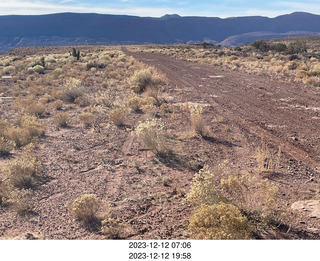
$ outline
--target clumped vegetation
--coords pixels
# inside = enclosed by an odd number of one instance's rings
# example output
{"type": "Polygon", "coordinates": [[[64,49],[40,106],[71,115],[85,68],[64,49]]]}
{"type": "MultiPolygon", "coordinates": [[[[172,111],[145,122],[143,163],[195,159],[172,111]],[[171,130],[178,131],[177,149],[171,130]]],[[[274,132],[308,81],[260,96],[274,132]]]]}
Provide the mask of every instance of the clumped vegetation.
{"type": "Polygon", "coordinates": [[[3,137],[0,137],[0,157],[2,157],[10,155],[11,151],[14,149],[15,143],[12,141],[8,140],[3,137]]]}
{"type": "MultiPolygon", "coordinates": [[[[97,47],[93,49],[81,47],[44,55],[28,55],[17,59],[5,54],[0,60],[0,74],[14,76],[0,92],[0,96],[11,98],[1,104],[4,112],[0,119],[0,162],[3,167],[0,172],[0,198],[1,212],[11,218],[28,213],[33,215],[29,222],[44,224],[36,219],[56,205],[44,203],[59,199],[63,207],[52,211],[60,214],[66,210],[80,223],[72,228],[72,237],[82,237],[116,239],[125,238],[128,231],[132,235],[147,236],[151,233],[149,223],[140,220],[141,216],[163,222],[164,217],[177,218],[171,213],[178,213],[181,218],[180,226],[172,225],[175,221],[159,230],[158,238],[188,238],[189,234],[185,232],[189,222],[190,237],[196,239],[251,239],[259,229],[263,230],[278,217],[277,204],[278,187],[262,177],[278,170],[281,152],[274,156],[264,144],[254,154],[255,161],[250,169],[251,173],[230,171],[225,169],[220,173],[212,170],[217,162],[227,154],[219,153],[225,145],[223,140],[220,145],[212,136],[219,135],[237,143],[226,128],[224,120],[214,120],[204,106],[187,104],[184,113],[180,110],[179,87],[167,85],[167,79],[156,70],[126,55],[116,47],[97,47]],[[191,128],[194,139],[183,139],[181,133],[191,128]],[[61,191],[61,182],[63,178],[70,190],[61,191]],[[52,196],[50,189],[57,189],[54,197],[44,198],[47,192],[52,196]],[[211,133],[209,126],[213,121],[218,130],[211,133]],[[191,217],[184,215],[186,208],[194,210],[191,217]],[[43,173],[50,175],[48,186],[43,186],[47,181],[43,173]],[[67,200],[75,195],[81,195],[68,204],[67,200]],[[110,203],[103,201],[108,195],[112,199],[110,203]],[[130,192],[121,190],[123,183],[130,192]],[[195,171],[189,191],[189,181],[195,171]],[[83,194],[85,190],[95,194],[83,194]]],[[[261,43],[232,49],[227,49],[208,44],[184,47],[151,48],[147,51],[162,52],[184,60],[203,62],[222,67],[259,73],[264,72],[290,76],[298,72],[297,77],[310,80],[320,76],[320,65],[316,59],[304,62],[304,50],[289,52],[290,48],[298,48],[287,43],[261,43]]]]}
{"type": "Polygon", "coordinates": [[[191,237],[194,239],[203,240],[215,240],[220,239],[224,240],[229,239],[248,239],[252,238],[251,227],[250,223],[246,217],[242,215],[240,210],[235,206],[230,204],[222,203],[211,205],[210,206],[202,205],[195,213],[190,220],[189,229],[191,233],[191,237]]]}
{"type": "Polygon", "coordinates": [[[187,198],[194,206],[207,205],[212,205],[220,202],[225,200],[222,196],[222,194],[218,191],[217,190],[215,183],[216,182],[213,173],[207,165],[206,166],[194,175],[192,182],[191,188],[188,194],[187,193],[187,198]]]}
{"type": "Polygon", "coordinates": [[[166,80],[164,76],[162,76],[158,73],[152,68],[146,68],[148,69],[143,69],[139,71],[136,71],[130,80],[132,90],[136,92],[137,93],[141,93],[145,91],[149,88],[159,90],[160,86],[165,84],[166,80]]]}
{"type": "Polygon", "coordinates": [[[195,206],[196,210],[190,221],[189,229],[193,238],[198,239],[248,239],[253,237],[253,233],[261,227],[267,226],[275,223],[279,221],[279,215],[276,210],[275,201],[278,192],[278,188],[270,183],[268,180],[260,180],[248,174],[240,176],[232,175],[225,179],[216,180],[214,175],[208,166],[206,166],[195,174],[187,198],[190,203],[195,206]]]}
{"type": "Polygon", "coordinates": [[[258,165],[257,168],[258,173],[266,172],[271,171],[269,172],[274,172],[278,170],[279,168],[281,157],[281,149],[280,145],[278,151],[277,155],[272,155],[265,142],[263,141],[262,140],[262,144],[258,147],[254,156],[256,160],[258,165]]]}
{"type": "Polygon", "coordinates": [[[16,127],[10,127],[5,131],[4,136],[9,140],[13,141],[17,147],[20,147],[25,146],[32,142],[37,138],[43,136],[46,130],[46,127],[42,124],[39,121],[35,116],[24,115],[18,119],[18,126],[16,127]]]}
{"type": "Polygon", "coordinates": [[[75,102],[76,99],[83,96],[84,94],[84,89],[80,80],[79,79],[71,78],[67,80],[66,80],[65,84],[62,90],[61,99],[66,102],[75,102]]]}
{"type": "Polygon", "coordinates": [[[203,107],[199,105],[195,105],[190,107],[190,117],[192,128],[193,131],[195,135],[201,135],[199,136],[205,137],[210,135],[209,129],[205,124],[204,119],[202,114],[203,112],[203,107]]]}
{"type": "Polygon", "coordinates": [[[318,87],[320,83],[319,77],[313,75],[313,68],[319,66],[319,47],[314,45],[314,40],[309,42],[304,40],[293,38],[284,38],[286,39],[264,40],[259,40],[253,43],[234,48],[224,48],[220,46],[210,45],[195,45],[153,46],[149,46],[142,50],[148,52],[155,52],[165,54],[180,59],[194,62],[207,63],[212,65],[237,71],[239,70],[247,72],[251,74],[262,74],[277,78],[281,80],[297,82],[301,82],[305,84],[318,87]]]}
{"type": "Polygon", "coordinates": [[[70,124],[70,117],[68,113],[62,112],[61,113],[57,113],[54,117],[55,123],[57,127],[61,127],[64,128],[69,126],[70,124]]]}
{"type": "Polygon", "coordinates": [[[82,113],[78,115],[79,120],[83,123],[85,127],[89,127],[93,125],[95,120],[95,117],[93,113],[89,112],[82,112],[82,113]]]}
{"type": "Polygon", "coordinates": [[[116,126],[120,127],[125,125],[125,122],[127,114],[127,110],[124,108],[116,108],[109,112],[109,117],[110,121],[112,121],[116,126]]]}
{"type": "Polygon", "coordinates": [[[172,152],[167,142],[164,131],[164,126],[159,120],[153,119],[152,119],[139,124],[135,131],[137,135],[152,152],[158,156],[164,158],[168,157],[172,152]]]}
{"type": "Polygon", "coordinates": [[[19,189],[26,189],[34,187],[36,178],[40,173],[41,171],[41,165],[39,161],[33,156],[28,152],[25,152],[22,156],[13,160],[6,166],[5,171],[6,171],[11,184],[15,187],[19,189]]]}
{"type": "Polygon", "coordinates": [[[69,207],[69,211],[74,217],[80,221],[85,223],[86,224],[94,223],[95,222],[99,219],[98,217],[98,213],[100,206],[100,201],[95,194],[83,194],[70,203],[69,207]]]}

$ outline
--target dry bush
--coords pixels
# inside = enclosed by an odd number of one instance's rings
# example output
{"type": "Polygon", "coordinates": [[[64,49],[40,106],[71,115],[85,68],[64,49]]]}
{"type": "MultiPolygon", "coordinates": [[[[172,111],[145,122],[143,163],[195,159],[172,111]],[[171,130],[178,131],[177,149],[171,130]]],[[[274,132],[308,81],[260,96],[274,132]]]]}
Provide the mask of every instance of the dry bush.
{"type": "Polygon", "coordinates": [[[16,68],[15,67],[10,65],[11,66],[4,67],[2,71],[3,71],[4,74],[11,74],[15,72],[16,68]]]}
{"type": "Polygon", "coordinates": [[[21,112],[25,111],[25,110],[28,106],[34,102],[35,102],[35,96],[31,95],[27,96],[29,97],[16,97],[12,103],[12,106],[16,112],[21,112]]]}
{"type": "Polygon", "coordinates": [[[3,137],[4,136],[7,129],[11,127],[12,127],[10,123],[6,121],[0,120],[0,137],[3,137]]]}
{"type": "Polygon", "coordinates": [[[34,102],[32,103],[28,106],[26,107],[25,112],[31,115],[33,115],[39,117],[44,115],[46,111],[46,106],[43,104],[39,102],[34,102]]]}
{"type": "Polygon", "coordinates": [[[218,203],[225,200],[216,188],[214,176],[213,172],[211,171],[207,165],[205,165],[199,172],[194,175],[189,193],[187,195],[187,199],[191,204],[195,206],[199,206],[203,204],[208,205],[210,205],[218,203]]]}
{"type": "Polygon", "coordinates": [[[248,173],[239,177],[235,176],[229,176],[228,179],[221,179],[221,187],[226,197],[244,210],[252,213],[256,213],[263,218],[268,219],[276,214],[275,211],[276,207],[275,202],[278,192],[278,188],[266,179],[260,180],[254,177],[250,177],[248,173]]]}
{"type": "Polygon", "coordinates": [[[201,206],[190,219],[189,228],[191,234],[191,238],[195,239],[204,240],[204,239],[211,240],[224,239],[248,239],[252,238],[252,228],[249,222],[246,217],[242,215],[240,211],[236,206],[229,204],[224,203],[220,203],[209,206],[205,205],[201,206]]]}
{"type": "MultiPolygon", "coordinates": [[[[270,224],[274,224],[279,223],[280,219],[279,213],[276,209],[276,197],[279,189],[267,180],[263,180],[245,175],[239,177],[230,175],[227,179],[221,179],[219,185],[215,180],[213,174],[206,165],[203,169],[196,173],[193,179],[189,193],[187,195],[187,200],[196,207],[203,205],[210,206],[217,204],[225,203],[235,205],[249,217],[250,217],[250,222],[258,229],[259,226],[267,226],[270,224]]],[[[220,164],[221,171],[226,168],[224,164],[220,164]]]]}
{"type": "Polygon", "coordinates": [[[26,145],[32,142],[33,137],[30,134],[28,130],[19,127],[15,128],[13,127],[11,128],[10,128],[6,131],[5,136],[8,139],[14,142],[17,147],[21,147],[26,145]]]}
{"type": "Polygon", "coordinates": [[[111,110],[108,115],[109,119],[117,126],[124,126],[126,119],[128,113],[126,109],[122,108],[118,108],[111,110]]]}
{"type": "Polygon", "coordinates": [[[262,140],[262,144],[258,147],[254,156],[256,160],[258,165],[257,170],[259,173],[266,172],[274,172],[278,170],[279,168],[281,157],[281,147],[279,146],[278,152],[276,156],[273,156],[269,150],[265,142],[263,141],[262,140]]]}
{"type": "Polygon", "coordinates": [[[79,97],[74,100],[74,103],[78,104],[81,107],[86,107],[90,105],[90,99],[88,95],[83,95],[79,97]]]}
{"type": "Polygon", "coordinates": [[[24,189],[18,190],[20,189],[15,189],[13,190],[12,190],[9,197],[10,197],[10,201],[13,205],[12,204],[13,209],[17,214],[22,215],[23,215],[33,210],[34,207],[32,203],[31,204],[31,199],[33,194],[31,189],[24,189]]]}
{"type": "Polygon", "coordinates": [[[119,79],[121,76],[118,71],[112,71],[108,73],[108,78],[115,79],[119,79]]]}
{"type": "Polygon", "coordinates": [[[173,111],[173,107],[172,105],[167,103],[162,103],[164,104],[161,104],[160,108],[160,112],[164,114],[168,113],[172,113],[173,111]]]}
{"type": "Polygon", "coordinates": [[[150,107],[154,107],[155,103],[156,105],[156,101],[155,99],[151,97],[141,98],[137,96],[133,96],[135,97],[130,98],[127,104],[130,109],[136,112],[139,112],[144,111],[143,108],[150,107]]]}
{"type": "Polygon", "coordinates": [[[11,184],[15,187],[19,189],[25,189],[32,188],[35,184],[35,180],[36,176],[40,173],[41,169],[41,165],[39,161],[28,152],[25,152],[22,156],[13,160],[6,165],[5,169],[9,178],[11,184]]]}
{"type": "Polygon", "coordinates": [[[155,119],[153,119],[139,124],[135,131],[137,135],[152,152],[158,156],[164,158],[169,156],[172,152],[168,145],[167,140],[165,137],[164,130],[164,125],[159,121],[155,119]]]}
{"type": "Polygon", "coordinates": [[[28,130],[29,133],[31,137],[40,137],[44,135],[46,130],[46,127],[36,118],[38,117],[26,115],[22,115],[18,121],[18,124],[20,128],[28,130]]]}
{"type": "Polygon", "coordinates": [[[7,138],[1,137],[0,138],[0,157],[2,157],[10,155],[11,151],[14,149],[15,143],[12,141],[5,139],[7,138]]]}
{"type": "Polygon", "coordinates": [[[62,109],[64,104],[63,101],[59,100],[57,100],[52,103],[53,108],[55,108],[57,110],[61,110],[62,109]]]}
{"type": "Polygon", "coordinates": [[[79,97],[83,96],[84,94],[84,89],[82,85],[80,80],[73,78],[69,78],[71,79],[66,80],[65,84],[62,90],[61,99],[66,102],[73,102],[79,97]]]}
{"type": "Polygon", "coordinates": [[[8,190],[6,185],[5,182],[0,179],[0,205],[4,203],[5,199],[9,196],[7,196],[8,194],[8,190]]]}
{"type": "Polygon", "coordinates": [[[143,105],[142,101],[143,99],[137,96],[133,96],[135,97],[130,98],[127,104],[129,108],[135,112],[140,112],[143,105]]]}
{"type": "Polygon", "coordinates": [[[118,239],[122,238],[123,232],[125,226],[124,223],[117,219],[116,218],[108,217],[101,222],[101,233],[108,239],[118,239]]]}
{"type": "Polygon", "coordinates": [[[83,123],[85,127],[89,127],[93,125],[95,121],[95,117],[93,113],[89,112],[82,112],[82,113],[78,115],[79,120],[83,123]]]}
{"type": "Polygon", "coordinates": [[[318,62],[317,64],[313,64],[310,69],[308,73],[309,76],[319,76],[320,74],[320,65],[318,62]]]}
{"type": "Polygon", "coordinates": [[[203,107],[199,105],[189,106],[190,112],[190,118],[193,131],[195,135],[199,135],[203,137],[205,137],[209,136],[210,132],[209,133],[209,128],[205,125],[204,120],[202,115],[203,111],[203,107]]]}
{"type": "Polygon", "coordinates": [[[62,112],[60,113],[58,113],[54,116],[54,120],[57,127],[68,127],[70,123],[70,115],[68,113],[62,112]]]}
{"type": "Polygon", "coordinates": [[[95,222],[99,219],[98,217],[98,213],[100,206],[100,201],[95,194],[83,194],[77,198],[72,202],[69,205],[69,211],[74,217],[80,221],[86,223],[84,224],[89,224],[95,222]]]}
{"type": "Polygon", "coordinates": [[[35,116],[24,115],[23,114],[18,121],[18,126],[16,127],[11,127],[6,130],[4,136],[8,139],[14,141],[17,147],[21,147],[26,145],[30,143],[36,138],[43,136],[46,130],[46,127],[42,124],[39,121],[35,116]]]}
{"type": "Polygon", "coordinates": [[[35,73],[43,74],[45,70],[46,69],[42,66],[40,65],[36,65],[33,67],[29,67],[28,69],[28,73],[33,74],[31,73],[37,72],[35,73]]]}
{"type": "Polygon", "coordinates": [[[147,87],[155,89],[158,89],[160,85],[162,85],[166,83],[166,81],[165,77],[156,72],[153,68],[147,68],[149,69],[145,69],[138,71],[137,70],[131,78],[130,77],[131,89],[137,93],[141,93],[145,91],[147,87]]]}

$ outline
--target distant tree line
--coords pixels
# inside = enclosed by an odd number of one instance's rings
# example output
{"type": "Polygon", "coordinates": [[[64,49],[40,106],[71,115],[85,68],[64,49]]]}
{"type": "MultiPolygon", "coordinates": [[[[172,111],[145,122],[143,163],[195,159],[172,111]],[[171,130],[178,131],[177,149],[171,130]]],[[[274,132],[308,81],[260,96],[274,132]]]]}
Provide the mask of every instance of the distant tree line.
{"type": "Polygon", "coordinates": [[[263,40],[259,40],[252,43],[252,46],[259,50],[260,51],[265,52],[269,51],[282,52],[286,54],[297,54],[302,53],[307,51],[306,42],[304,41],[299,41],[291,42],[291,43],[287,45],[283,43],[276,43],[270,44],[263,40]]]}

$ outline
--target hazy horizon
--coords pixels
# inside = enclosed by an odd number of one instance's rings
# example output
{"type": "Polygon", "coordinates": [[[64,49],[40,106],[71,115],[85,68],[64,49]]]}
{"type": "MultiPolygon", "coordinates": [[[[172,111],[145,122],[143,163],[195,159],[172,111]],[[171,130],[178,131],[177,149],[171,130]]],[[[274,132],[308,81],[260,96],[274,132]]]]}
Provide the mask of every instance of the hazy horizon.
{"type": "Polygon", "coordinates": [[[314,14],[320,14],[320,2],[311,0],[301,1],[290,0],[288,1],[277,1],[273,0],[267,1],[239,0],[241,1],[231,0],[217,0],[213,1],[207,0],[202,1],[190,0],[181,0],[177,1],[169,0],[157,0],[153,1],[141,0],[115,0],[111,1],[95,0],[90,1],[86,0],[62,0],[58,1],[46,0],[9,0],[4,2],[0,2],[0,15],[38,15],[60,13],[70,12],[75,13],[92,13],[103,14],[126,15],[145,17],[160,17],[166,14],[177,14],[181,16],[194,16],[217,17],[223,18],[243,16],[264,16],[272,18],[277,16],[294,12],[306,12],[314,14]]]}

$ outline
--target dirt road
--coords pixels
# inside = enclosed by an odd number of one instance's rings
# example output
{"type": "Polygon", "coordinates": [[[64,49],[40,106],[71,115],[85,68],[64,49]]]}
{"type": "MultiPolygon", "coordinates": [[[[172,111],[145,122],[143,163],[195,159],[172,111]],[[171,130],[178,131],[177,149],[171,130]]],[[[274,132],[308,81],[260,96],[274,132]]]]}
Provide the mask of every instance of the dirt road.
{"type": "Polygon", "coordinates": [[[166,75],[170,81],[176,87],[172,92],[180,91],[184,92],[184,102],[198,102],[209,103],[225,117],[244,128],[254,135],[262,137],[276,146],[281,145],[282,149],[287,155],[312,167],[318,169],[320,164],[320,90],[293,83],[280,82],[266,77],[231,71],[224,71],[212,66],[176,60],[159,54],[137,52],[129,54],[147,64],[155,67],[166,75]]]}

